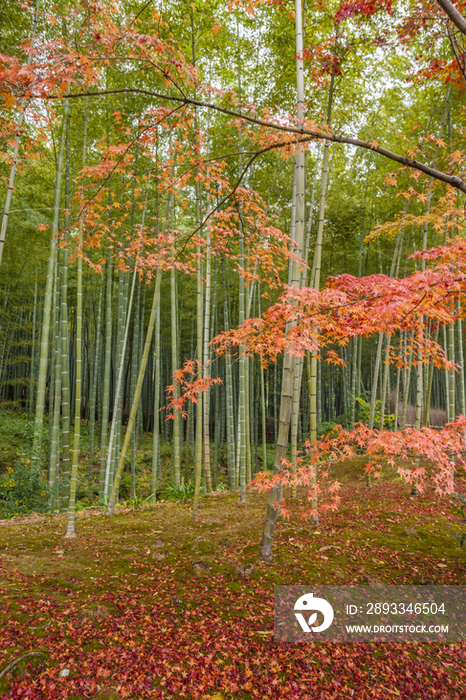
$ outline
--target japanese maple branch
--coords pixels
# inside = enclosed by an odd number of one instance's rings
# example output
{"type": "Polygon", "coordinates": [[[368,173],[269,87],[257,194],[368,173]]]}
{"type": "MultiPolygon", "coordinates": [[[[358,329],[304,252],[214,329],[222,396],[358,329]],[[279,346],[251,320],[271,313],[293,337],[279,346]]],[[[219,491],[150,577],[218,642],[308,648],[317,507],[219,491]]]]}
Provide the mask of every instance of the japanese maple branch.
{"type": "MultiPolygon", "coordinates": [[[[442,172],[433,167],[402,155],[398,154],[376,144],[349,137],[328,133],[318,130],[295,127],[265,121],[225,107],[187,97],[171,96],[144,89],[132,88],[119,88],[121,89],[105,90],[85,93],[89,96],[95,96],[126,93],[143,94],[163,100],[178,102],[185,105],[191,105],[213,110],[244,121],[268,128],[285,132],[297,134],[302,136],[296,141],[302,143],[320,139],[327,141],[351,145],[375,152],[391,160],[411,169],[419,171],[431,176],[435,179],[446,183],[466,193],[466,182],[456,176],[442,172]]],[[[70,93],[64,96],[52,95],[46,95],[45,99],[77,98],[82,97],[84,93],[70,93]]],[[[449,0],[440,0],[444,3],[449,0]]]]}
{"type": "MultiPolygon", "coordinates": [[[[400,322],[400,325],[409,315],[413,313],[416,308],[420,305],[427,295],[427,291],[425,291],[423,295],[418,301],[403,317],[400,322]]],[[[437,285],[433,285],[431,286],[435,286],[437,285]]]]}
{"type": "Polygon", "coordinates": [[[243,169],[236,183],[230,192],[223,198],[220,201],[207,215],[197,228],[186,238],[182,247],[177,256],[178,257],[185,249],[188,242],[197,232],[201,230],[206,223],[220,207],[233,197],[247,172],[249,168],[258,156],[273,149],[282,147],[285,145],[290,145],[290,142],[282,142],[278,144],[273,144],[257,151],[253,154],[243,169]]]}
{"type": "Polygon", "coordinates": [[[101,184],[88,200],[84,203],[79,213],[79,217],[82,214],[92,201],[99,193],[110,179],[112,175],[121,163],[131,148],[145,132],[157,126],[167,118],[171,116],[182,108],[184,105],[179,105],[166,115],[165,115],[160,119],[143,128],[129,143],[120,157],[110,171],[101,184]]]}

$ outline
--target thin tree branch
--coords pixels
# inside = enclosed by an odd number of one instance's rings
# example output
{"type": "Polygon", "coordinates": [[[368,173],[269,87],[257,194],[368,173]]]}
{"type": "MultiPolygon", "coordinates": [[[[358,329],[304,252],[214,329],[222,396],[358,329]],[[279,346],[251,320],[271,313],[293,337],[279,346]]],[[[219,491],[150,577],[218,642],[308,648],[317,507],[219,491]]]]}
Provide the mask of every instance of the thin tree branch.
{"type": "Polygon", "coordinates": [[[47,652],[39,651],[30,651],[23,654],[7,664],[0,672],[0,678],[4,677],[4,676],[18,664],[30,657],[35,656],[45,656],[47,652]]]}
{"type": "MultiPolygon", "coordinates": [[[[375,141],[371,143],[358,139],[330,133],[320,130],[294,127],[258,119],[231,109],[188,97],[172,96],[144,89],[130,88],[120,88],[122,89],[105,90],[86,93],[89,96],[95,96],[113,94],[142,94],[162,100],[179,102],[184,105],[191,105],[213,110],[244,121],[268,128],[302,136],[297,142],[306,142],[316,140],[322,140],[350,145],[377,153],[408,168],[422,172],[459,190],[466,193],[466,182],[457,176],[443,172],[429,165],[396,153],[378,145],[375,141]]],[[[85,93],[71,93],[62,97],[69,98],[81,98],[85,93]]],[[[61,96],[49,95],[44,99],[61,99],[61,96]]]]}
{"type": "Polygon", "coordinates": [[[450,0],[436,0],[437,4],[441,7],[458,29],[466,36],[466,21],[464,18],[455,6],[450,0]]]}
{"type": "Polygon", "coordinates": [[[268,146],[255,152],[244,167],[236,183],[230,192],[223,198],[218,203],[207,215],[197,228],[189,234],[177,256],[178,257],[184,251],[189,240],[200,230],[201,230],[206,223],[213,215],[216,212],[220,209],[223,204],[233,197],[247,172],[249,168],[258,156],[274,149],[283,147],[287,145],[292,145],[297,142],[290,142],[282,142],[268,146]]]}

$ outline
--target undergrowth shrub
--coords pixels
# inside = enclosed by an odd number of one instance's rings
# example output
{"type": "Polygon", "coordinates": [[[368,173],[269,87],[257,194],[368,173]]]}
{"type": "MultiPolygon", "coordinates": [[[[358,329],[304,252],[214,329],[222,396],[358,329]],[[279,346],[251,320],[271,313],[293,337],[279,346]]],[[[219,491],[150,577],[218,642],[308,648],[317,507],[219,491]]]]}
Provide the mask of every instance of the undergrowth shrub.
{"type": "MultiPolygon", "coordinates": [[[[163,500],[183,502],[191,500],[194,498],[195,487],[195,483],[191,481],[184,482],[178,485],[171,481],[170,481],[163,484],[158,493],[163,500]]],[[[201,493],[205,492],[205,488],[201,486],[201,493]]]]}
{"type": "Polygon", "coordinates": [[[9,467],[6,474],[0,475],[0,517],[8,517],[12,515],[46,511],[48,506],[47,493],[47,487],[42,478],[40,466],[33,466],[29,458],[19,457],[14,467],[9,467]]]}

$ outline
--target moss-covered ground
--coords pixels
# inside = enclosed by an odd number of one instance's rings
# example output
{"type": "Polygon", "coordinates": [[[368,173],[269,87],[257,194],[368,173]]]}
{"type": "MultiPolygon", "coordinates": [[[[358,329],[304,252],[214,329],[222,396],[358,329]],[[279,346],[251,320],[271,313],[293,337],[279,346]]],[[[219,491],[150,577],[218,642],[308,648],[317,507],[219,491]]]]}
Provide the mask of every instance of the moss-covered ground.
{"type": "MultiPolygon", "coordinates": [[[[342,501],[338,511],[324,514],[317,529],[299,519],[307,504],[303,493],[291,507],[291,519],[277,523],[273,563],[260,563],[257,557],[266,496],[249,492],[247,505],[238,504],[238,494],[219,493],[204,497],[198,523],[191,522],[191,504],[162,503],[133,510],[122,506],[111,519],[95,508],[78,513],[76,540],[64,540],[65,516],[35,516],[0,522],[0,698],[214,698],[294,698],[305,699],[358,698],[466,698],[465,645],[432,643],[336,644],[308,643],[296,645],[276,644],[273,638],[273,584],[428,584],[466,585],[466,554],[457,541],[466,528],[457,498],[440,498],[430,491],[412,498],[408,487],[389,475],[367,490],[364,484],[360,462],[341,465],[342,501]],[[31,650],[39,654],[23,658],[7,672],[6,666],[31,650]]],[[[466,492],[466,482],[457,480],[458,492],[466,492]]]]}

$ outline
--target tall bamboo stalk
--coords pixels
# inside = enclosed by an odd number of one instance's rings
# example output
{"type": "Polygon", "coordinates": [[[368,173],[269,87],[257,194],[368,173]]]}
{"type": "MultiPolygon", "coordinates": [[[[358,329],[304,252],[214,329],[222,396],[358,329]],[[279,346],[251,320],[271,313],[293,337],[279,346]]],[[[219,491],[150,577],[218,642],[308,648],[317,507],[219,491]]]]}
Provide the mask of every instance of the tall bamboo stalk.
{"type": "Polygon", "coordinates": [[[69,105],[68,100],[64,99],[64,116],[56,166],[53,213],[46,283],[44,299],[38,381],[36,397],[35,420],[31,464],[33,468],[37,468],[41,457],[42,441],[42,433],[44,417],[45,397],[47,374],[52,296],[57,245],[57,239],[59,223],[60,197],[67,117],[69,112],[69,105]]]}
{"type": "MultiPolygon", "coordinates": [[[[313,266],[313,275],[312,286],[316,289],[320,289],[321,260],[322,256],[323,234],[327,193],[329,146],[327,143],[324,147],[320,204],[318,228],[315,246],[313,266]]],[[[317,396],[318,392],[317,377],[317,353],[313,352],[311,356],[310,367],[310,394],[309,398],[310,408],[310,443],[314,442],[317,437],[317,396]]],[[[328,97],[327,118],[327,122],[330,126],[331,121],[334,87],[334,74],[332,73],[328,97]]],[[[314,525],[318,525],[317,502],[317,497],[315,496],[312,501],[311,506],[313,510],[312,521],[314,525]]],[[[314,491],[316,494],[316,480],[317,476],[315,473],[313,477],[314,491]]]]}
{"type": "MultiPolygon", "coordinates": [[[[278,436],[275,453],[274,473],[279,473],[282,468],[282,461],[286,456],[291,415],[293,391],[294,357],[289,353],[285,353],[283,364],[283,373],[278,436]]],[[[281,487],[276,487],[270,491],[266,510],[265,519],[259,554],[261,559],[269,561],[272,557],[272,548],[275,526],[278,516],[278,512],[274,503],[281,500],[282,492],[281,487]]],[[[302,55],[303,48],[302,25],[302,9],[301,0],[295,0],[296,56],[298,119],[304,118],[304,79],[302,55]]],[[[305,174],[305,156],[304,151],[299,150],[297,154],[297,189],[296,240],[298,254],[302,254],[304,239],[305,174]]],[[[293,266],[292,285],[298,287],[302,279],[300,265],[296,261],[293,266]]]]}
{"type": "Polygon", "coordinates": [[[122,405],[123,385],[123,378],[125,363],[125,356],[128,339],[135,285],[137,276],[138,257],[137,255],[134,268],[132,285],[126,317],[126,323],[123,332],[123,337],[122,346],[119,355],[119,363],[117,380],[114,399],[114,407],[109,441],[105,475],[105,484],[104,493],[108,497],[113,482],[111,480],[114,475],[112,467],[113,456],[118,450],[116,433],[120,429],[121,411],[117,408],[122,405]]]}
{"type": "MultiPolygon", "coordinates": [[[[211,253],[210,230],[208,229],[206,233],[206,259],[205,278],[204,321],[203,344],[203,376],[206,380],[210,375],[210,349],[209,345],[210,341],[211,297],[212,284],[211,275],[211,253]]],[[[210,441],[210,393],[208,389],[203,393],[203,449],[204,455],[203,459],[207,491],[211,494],[212,490],[210,441]]]]}
{"type": "Polygon", "coordinates": [[[103,385],[103,397],[101,427],[100,461],[99,478],[99,499],[105,499],[105,483],[106,461],[108,434],[109,410],[110,388],[111,356],[112,330],[112,251],[109,245],[107,253],[107,269],[106,292],[106,327],[105,350],[104,372],[103,385]]]}
{"type": "Polygon", "coordinates": [[[67,133],[66,144],[65,202],[64,239],[65,245],[62,255],[62,270],[60,316],[61,340],[61,367],[62,377],[61,381],[62,401],[62,454],[63,508],[67,508],[70,479],[70,401],[69,378],[69,355],[68,302],[68,264],[69,256],[70,206],[70,118],[69,113],[66,124],[67,133]]]}
{"type": "MultiPolygon", "coordinates": [[[[448,421],[450,422],[455,419],[456,408],[455,393],[456,385],[455,370],[448,370],[448,421]]],[[[447,334],[448,360],[451,362],[455,362],[455,332],[454,334],[455,327],[453,323],[448,325],[447,330],[447,334]]]]}
{"type": "MultiPolygon", "coordinates": [[[[264,470],[267,469],[267,440],[266,429],[267,425],[266,416],[266,400],[265,391],[264,370],[262,354],[259,358],[260,362],[260,377],[261,399],[261,414],[262,436],[262,450],[263,454],[262,461],[262,466],[264,470]]],[[[258,289],[258,311],[259,319],[261,316],[261,299],[260,286],[258,289]]]]}
{"type": "MultiPolygon", "coordinates": [[[[247,458],[246,427],[246,366],[245,349],[241,346],[239,350],[239,390],[238,413],[238,438],[237,457],[239,465],[238,476],[240,491],[240,500],[242,503],[246,502],[246,462],[247,458]]],[[[239,229],[240,233],[239,248],[239,264],[241,269],[239,283],[239,317],[238,322],[240,326],[245,321],[245,283],[242,271],[244,270],[244,238],[241,207],[240,209],[239,216],[239,229]]]]}
{"type": "MultiPolygon", "coordinates": [[[[83,280],[82,262],[83,226],[83,217],[81,216],[78,228],[77,286],[76,327],[76,353],[74,431],[68,511],[67,528],[65,538],[75,538],[75,511],[77,484],[78,461],[80,440],[82,375],[82,318],[83,302],[82,298],[83,280]]],[[[83,170],[86,164],[87,144],[88,108],[88,99],[86,95],[85,100],[83,134],[82,161],[83,170]]]]}
{"type": "Polygon", "coordinates": [[[125,464],[127,455],[130,445],[141,394],[143,383],[153,335],[160,292],[161,280],[161,275],[157,274],[151,310],[144,348],[135,392],[132,404],[123,444],[111,492],[107,511],[107,515],[113,515],[118,494],[121,478],[125,464]]]}
{"type": "Polygon", "coordinates": [[[28,420],[31,420],[32,409],[33,405],[34,386],[35,378],[35,362],[36,340],[37,309],[38,295],[37,264],[36,266],[35,271],[34,300],[33,312],[32,331],[31,353],[30,368],[30,375],[28,393],[28,420]]]}
{"type": "MultiPolygon", "coordinates": [[[[225,381],[226,403],[226,422],[227,444],[227,468],[229,480],[230,490],[234,491],[236,487],[235,454],[234,419],[233,387],[232,376],[232,364],[230,352],[225,355],[225,381]]],[[[223,284],[224,304],[224,327],[225,331],[229,330],[229,322],[226,277],[224,260],[222,259],[223,284]]]]}
{"type": "MultiPolygon", "coordinates": [[[[137,281],[136,308],[134,316],[131,355],[130,397],[130,401],[132,402],[134,395],[135,384],[137,380],[137,371],[140,363],[139,352],[139,335],[141,296],[141,282],[138,276],[137,281]]],[[[135,499],[136,493],[136,462],[137,440],[138,436],[136,430],[133,434],[131,444],[131,453],[130,466],[131,480],[130,495],[131,499],[135,499]]],[[[140,416],[140,409],[137,415],[140,416]]]]}
{"type": "MultiPolygon", "coordinates": [[[[312,286],[316,289],[320,289],[320,280],[323,237],[327,191],[328,173],[329,145],[325,143],[323,155],[321,189],[318,228],[314,253],[312,286]]],[[[312,352],[310,366],[310,443],[315,442],[317,434],[317,354],[312,352]]],[[[334,87],[334,75],[332,74],[329,90],[327,112],[327,122],[330,126],[331,121],[334,87]]]]}
{"type": "MultiPolygon", "coordinates": [[[[198,367],[197,372],[197,379],[202,379],[202,359],[203,355],[202,334],[203,330],[202,325],[202,310],[203,306],[202,283],[202,265],[200,245],[198,243],[196,247],[197,260],[196,279],[196,354],[198,367]]],[[[203,432],[202,428],[203,414],[203,402],[199,399],[196,408],[196,435],[195,458],[195,490],[193,504],[192,519],[196,523],[198,515],[201,481],[202,471],[202,452],[203,432]]],[[[196,182],[196,221],[198,227],[201,221],[200,190],[199,182],[196,182]]]]}
{"type": "Polygon", "coordinates": [[[60,421],[61,387],[62,374],[61,359],[60,336],[60,326],[57,312],[58,306],[57,300],[59,295],[58,288],[58,282],[59,278],[58,269],[58,262],[56,262],[56,270],[54,284],[54,296],[53,315],[54,317],[52,325],[54,336],[52,355],[54,366],[51,378],[55,375],[53,409],[51,425],[50,461],[49,464],[49,495],[48,502],[49,510],[52,512],[59,507],[59,491],[58,487],[59,479],[59,435],[60,421]]]}
{"type": "MultiPolygon", "coordinates": [[[[157,300],[156,313],[155,341],[154,348],[154,397],[153,404],[154,416],[153,435],[152,458],[151,483],[151,497],[154,502],[156,501],[158,464],[160,445],[160,419],[159,415],[160,401],[161,363],[160,315],[160,294],[157,300]]],[[[156,281],[160,289],[162,272],[160,268],[157,272],[158,281],[156,281]]]]}
{"type": "MultiPolygon", "coordinates": [[[[92,366],[92,377],[90,391],[89,424],[89,455],[88,478],[88,494],[89,502],[92,502],[92,486],[93,476],[94,454],[95,422],[97,387],[99,383],[99,364],[100,352],[102,317],[103,291],[103,275],[100,282],[97,322],[95,336],[93,365],[92,366]]],[[[101,385],[99,390],[103,391],[101,385]]]]}
{"type": "MultiPolygon", "coordinates": [[[[177,370],[179,365],[178,334],[177,292],[176,285],[176,271],[173,266],[170,271],[171,312],[171,329],[172,371],[177,370]]],[[[180,426],[180,418],[179,411],[174,411],[173,424],[173,443],[172,468],[173,480],[175,484],[179,485],[181,481],[181,449],[180,426]]],[[[179,396],[179,385],[175,381],[175,388],[174,399],[176,400],[179,396]]]]}
{"type": "MultiPolygon", "coordinates": [[[[6,199],[3,212],[2,221],[0,229],[0,266],[2,259],[3,251],[6,235],[10,210],[12,196],[14,189],[15,176],[19,158],[19,151],[22,126],[26,109],[27,102],[26,97],[22,97],[20,101],[20,110],[16,126],[15,140],[13,150],[12,164],[10,170],[8,182],[6,199]]],[[[33,18],[33,24],[31,34],[31,48],[35,38],[37,27],[38,18],[40,6],[40,0],[36,0],[33,18]]],[[[34,54],[33,51],[29,51],[27,57],[26,65],[30,66],[34,54]]]]}
{"type": "Polygon", "coordinates": [[[381,431],[384,429],[385,417],[385,412],[386,402],[389,396],[390,389],[389,385],[390,369],[390,363],[389,365],[391,342],[391,336],[389,333],[386,338],[385,358],[383,370],[383,374],[381,398],[380,419],[379,426],[381,431]]]}

